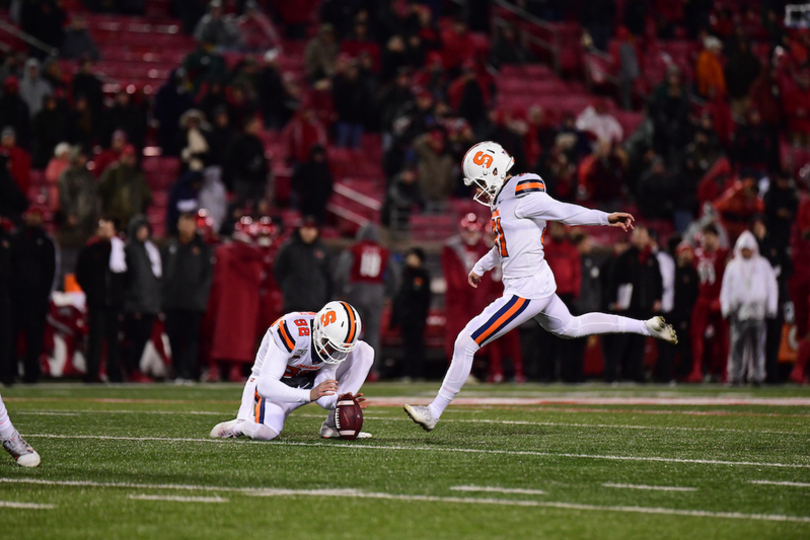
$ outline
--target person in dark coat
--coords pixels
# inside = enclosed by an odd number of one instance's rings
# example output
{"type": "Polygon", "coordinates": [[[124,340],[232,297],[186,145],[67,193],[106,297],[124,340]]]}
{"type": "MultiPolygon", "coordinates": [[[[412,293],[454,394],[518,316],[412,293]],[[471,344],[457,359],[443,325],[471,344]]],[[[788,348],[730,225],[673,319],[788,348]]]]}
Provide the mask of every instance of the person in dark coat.
{"type": "Polygon", "coordinates": [[[25,148],[30,148],[31,127],[29,107],[19,94],[19,79],[13,75],[7,77],[3,83],[3,91],[0,97],[0,127],[5,126],[10,126],[14,128],[19,144],[25,148]]]}
{"type": "MultiPolygon", "coordinates": [[[[647,319],[660,312],[663,289],[662,279],[657,259],[652,251],[652,244],[648,230],[642,226],[636,226],[631,237],[631,247],[616,259],[608,290],[611,310],[626,316],[641,319],[647,319]]],[[[611,353],[605,356],[605,381],[613,382],[618,378],[621,367],[623,378],[638,382],[644,382],[643,363],[645,336],[630,334],[617,334],[612,340],[611,353]]]]}
{"type": "Polygon", "coordinates": [[[333,190],[333,180],[326,159],[326,150],[320,145],[315,145],[311,148],[309,161],[300,165],[296,168],[292,178],[292,188],[297,198],[299,211],[304,215],[311,215],[320,223],[324,223],[327,204],[333,190]]]}
{"type": "Polygon", "coordinates": [[[426,203],[418,182],[418,171],[413,165],[407,165],[392,181],[384,202],[382,212],[382,223],[391,229],[397,231],[406,231],[409,226],[411,212],[423,210],[426,203]]]}
{"type": "Polygon", "coordinates": [[[93,73],[94,65],[93,61],[89,56],[84,56],[79,64],[79,72],[73,77],[72,86],[72,94],[76,100],[80,96],[86,98],[91,111],[93,120],[97,127],[103,117],[103,86],[101,80],[93,73]]]}
{"type": "Polygon", "coordinates": [[[207,306],[213,274],[213,250],[197,232],[196,214],[192,212],[184,212],[178,219],[178,236],[168,244],[162,256],[163,266],[163,306],[166,317],[166,329],[171,347],[175,374],[178,382],[187,382],[194,379],[197,366],[201,319],[207,306]]]}
{"type": "Polygon", "coordinates": [[[160,281],[162,274],[162,264],[159,249],[151,242],[151,229],[145,217],[139,214],[131,219],[128,229],[128,240],[125,246],[127,266],[124,294],[124,333],[127,346],[124,352],[124,363],[128,379],[132,382],[147,382],[148,378],[140,372],[140,360],[145,347],[151,336],[155,319],[160,311],[162,302],[162,294],[160,281]]]}
{"type": "Polygon", "coordinates": [[[184,212],[195,212],[200,208],[199,197],[200,190],[203,182],[203,173],[195,171],[187,171],[176,181],[172,185],[170,189],[166,218],[167,231],[171,235],[176,235],[178,232],[177,226],[180,214],[184,212]]]}
{"type": "Polygon", "coordinates": [[[134,102],[132,97],[126,90],[122,89],[117,94],[113,106],[106,110],[103,115],[103,123],[102,144],[106,145],[111,142],[113,133],[117,130],[123,130],[126,134],[129,142],[139,149],[143,147],[145,139],[147,126],[147,110],[141,104],[134,102]]]}
{"type": "Polygon", "coordinates": [[[366,116],[371,100],[370,92],[359,75],[359,70],[356,61],[350,61],[343,72],[335,76],[333,80],[332,96],[337,115],[336,129],[337,139],[336,144],[340,147],[360,148],[366,116]]]}
{"type": "Polygon", "coordinates": [[[270,50],[264,55],[264,67],[260,70],[257,80],[257,92],[266,128],[279,129],[283,128],[289,118],[289,114],[284,103],[288,98],[277,61],[278,51],[270,50]]]}
{"type": "Polygon", "coordinates": [[[9,219],[14,223],[18,223],[22,213],[28,206],[28,201],[26,195],[22,192],[17,183],[11,175],[8,168],[9,157],[0,153],[0,217],[5,217],[9,219]]]}
{"type": "Polygon", "coordinates": [[[799,197],[794,183],[789,173],[785,171],[779,171],[776,175],[764,197],[766,224],[773,242],[780,251],[787,252],[791,237],[791,230],[797,215],[799,204],[799,197]]]}
{"type": "Polygon", "coordinates": [[[93,383],[99,381],[99,371],[104,343],[107,345],[106,371],[109,382],[123,382],[119,360],[119,347],[118,336],[120,325],[120,318],[124,302],[124,290],[125,274],[127,269],[124,243],[118,236],[118,225],[115,218],[104,217],[100,219],[96,235],[88,241],[87,246],[79,253],[76,268],[76,279],[86,296],[88,328],[87,369],[84,382],[93,383]]]}
{"type": "Polygon", "coordinates": [[[70,24],[65,30],[65,37],[63,45],[60,51],[61,58],[75,60],[81,58],[86,55],[95,61],[100,60],[100,53],[87,28],[87,24],[85,18],[79,15],[73,15],[70,24]]]}
{"type": "Polygon", "coordinates": [[[236,194],[236,207],[242,207],[250,200],[255,208],[259,202],[264,199],[268,183],[269,163],[264,153],[264,145],[258,135],[261,128],[260,120],[256,117],[252,117],[246,122],[242,133],[234,139],[227,153],[224,176],[226,183],[236,194]]]}
{"type": "Polygon", "coordinates": [[[426,359],[425,346],[425,333],[431,300],[431,281],[430,274],[424,266],[425,254],[421,248],[416,247],[410,249],[405,256],[405,267],[402,273],[400,287],[394,299],[391,325],[401,328],[404,351],[404,357],[402,365],[402,374],[412,380],[419,380],[425,376],[424,367],[426,359]]]}
{"type": "MultiPolygon", "coordinates": [[[[38,381],[40,374],[39,358],[42,352],[45,326],[49,305],[50,295],[54,287],[54,282],[57,269],[57,250],[55,242],[43,229],[43,211],[36,207],[28,210],[24,216],[24,225],[11,237],[11,281],[14,285],[11,292],[11,297],[14,316],[14,343],[21,335],[25,338],[26,350],[24,365],[24,383],[34,383],[38,381]]],[[[12,360],[12,369],[15,364],[12,360]]]]}
{"type": "Polygon", "coordinates": [[[14,314],[11,296],[12,288],[11,233],[11,222],[0,218],[0,383],[6,386],[10,386],[15,382],[16,372],[16,362],[12,361],[14,348],[13,331],[13,320],[14,314]]]}
{"type": "Polygon", "coordinates": [[[677,344],[660,343],[658,361],[656,366],[657,378],[662,382],[668,382],[682,379],[688,375],[692,364],[692,357],[690,331],[692,313],[697,299],[699,286],[699,278],[693,262],[694,251],[691,245],[685,241],[675,247],[676,261],[673,308],[666,316],[668,322],[672,324],[678,334],[679,339],[677,344]]]}
{"type": "Polygon", "coordinates": [[[333,287],[329,252],[319,239],[318,222],[310,216],[306,218],[301,226],[280,249],[276,258],[274,271],[283,295],[283,312],[304,311],[316,311],[331,299],[333,287]]]}
{"type": "Polygon", "coordinates": [[[237,136],[237,132],[233,127],[226,105],[218,105],[213,109],[212,116],[212,126],[207,135],[208,145],[210,150],[209,153],[208,161],[211,166],[221,167],[225,164],[229,148],[237,136]]]}
{"type": "Polygon", "coordinates": [[[193,95],[188,91],[185,70],[178,68],[172,72],[168,80],[161,86],[156,94],[154,116],[159,123],[158,134],[158,139],[164,155],[175,156],[179,154],[180,149],[178,144],[179,124],[180,117],[188,110],[194,106],[193,95]]]}
{"type": "Polygon", "coordinates": [[[32,150],[32,166],[36,169],[45,169],[54,152],[56,145],[68,139],[69,132],[68,123],[68,117],[65,111],[59,110],[56,98],[52,95],[48,95],[43,98],[43,107],[35,116],[33,120],[33,128],[34,140],[32,150]]]}

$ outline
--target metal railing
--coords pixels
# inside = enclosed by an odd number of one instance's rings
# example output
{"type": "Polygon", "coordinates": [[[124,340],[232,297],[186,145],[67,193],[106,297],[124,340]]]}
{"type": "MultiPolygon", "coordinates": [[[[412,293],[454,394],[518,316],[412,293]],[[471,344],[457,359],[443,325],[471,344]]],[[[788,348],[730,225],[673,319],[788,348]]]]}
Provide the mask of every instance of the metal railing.
{"type": "Polygon", "coordinates": [[[379,201],[343,184],[335,183],[333,189],[335,193],[343,196],[373,211],[378,212],[382,209],[382,205],[379,201]]]}
{"type": "MultiPolygon", "coordinates": [[[[520,7],[504,0],[494,0],[492,4],[509,11],[522,20],[531,24],[544,31],[548,32],[551,36],[551,40],[545,40],[537,36],[526,31],[524,27],[517,28],[515,29],[526,43],[530,43],[548,51],[551,57],[552,67],[556,73],[560,74],[561,66],[561,54],[560,35],[559,31],[555,26],[532,14],[520,7]]],[[[497,15],[494,20],[496,24],[514,26],[508,21],[497,15]]]]}
{"type": "Polygon", "coordinates": [[[24,32],[8,22],[0,20],[0,30],[5,32],[10,35],[47,54],[53,56],[59,56],[59,49],[48,44],[31,35],[24,32]]]}
{"type": "Polygon", "coordinates": [[[361,227],[369,223],[369,219],[357,213],[331,202],[327,204],[327,209],[335,215],[361,227]]]}
{"type": "MultiPolygon", "coordinates": [[[[561,55],[561,51],[559,30],[555,26],[528,12],[522,8],[504,0],[493,0],[492,5],[504,8],[512,13],[521,20],[528,22],[545,31],[551,34],[552,38],[550,42],[525,31],[525,28],[516,28],[516,33],[521,36],[524,42],[536,45],[550,53],[553,68],[556,73],[560,74],[561,64],[560,59],[561,55]]],[[[493,19],[495,25],[506,26],[515,26],[510,22],[500,16],[495,16],[493,19]]],[[[466,2],[463,0],[452,0],[462,8],[466,8],[466,2]]]]}

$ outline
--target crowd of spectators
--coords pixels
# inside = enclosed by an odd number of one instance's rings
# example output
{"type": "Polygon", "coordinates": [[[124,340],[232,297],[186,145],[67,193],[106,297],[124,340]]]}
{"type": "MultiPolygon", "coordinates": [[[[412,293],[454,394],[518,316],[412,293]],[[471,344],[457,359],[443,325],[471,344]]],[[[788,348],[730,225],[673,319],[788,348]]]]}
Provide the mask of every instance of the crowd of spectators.
{"type": "MultiPolygon", "coordinates": [[[[384,288],[403,334],[415,336],[425,325],[409,322],[409,313],[427,314],[425,254],[416,249],[390,268],[400,286],[386,282],[388,254],[379,250],[377,274],[358,279],[356,265],[372,256],[358,246],[349,265],[319,239],[334,184],[328,149],[345,147],[361,157],[372,133],[382,141],[382,226],[405,234],[414,213],[447,214],[452,200],[471,196],[458,169],[465,151],[478,140],[496,140],[516,159],[515,171],[538,171],[554,198],[609,210],[631,207],[651,227],[639,227],[628,242],[616,241],[607,254],[584,232],[551,225],[545,246],[561,297],[573,313],[602,309],[644,318],[660,312],[673,319],[683,340],[677,348],[662,347],[652,375],[663,381],[725,376],[729,331],[734,358],[739,340],[750,339],[769,360],[749,378],[776,380],[782,321],[794,317],[800,332],[806,332],[810,239],[806,179],[779,154],[782,147],[804,152],[810,142],[810,74],[807,33],[787,31],[772,18],[780,2],[766,2],[756,26],[748,9],[733,12],[710,1],[691,1],[676,9],[648,1],[582,2],[583,42],[609,52],[619,75],[620,105],[641,110],[642,122],[629,134],[615,116],[609,98],[599,96],[579,114],[498,104],[498,69],[537,61],[518,28],[507,23],[494,26],[492,42],[471,30],[486,30],[478,2],[456,12],[440,3],[323,1],[318,8],[318,23],[310,24],[313,6],[303,1],[264,7],[250,0],[230,14],[221,2],[177,2],[176,10],[197,45],[151,98],[138,88],[125,86],[107,97],[93,66],[100,54],[81,16],[68,16],[56,2],[42,0],[12,10],[22,29],[77,62],[75,75],[62,74],[62,63],[37,49],[3,56],[0,104],[0,214],[9,219],[10,246],[40,230],[39,245],[52,246],[61,263],[39,273],[61,286],[64,275],[74,273],[87,296],[89,331],[87,354],[88,380],[97,379],[105,341],[109,380],[141,379],[137,362],[159,313],[163,313],[179,380],[198,377],[197,359],[210,357],[201,330],[218,293],[214,254],[225,245],[241,245],[221,255],[258,269],[254,280],[278,294],[277,310],[313,310],[335,295],[349,295],[374,318],[384,288]],[[739,254],[758,251],[774,271],[778,303],[769,295],[753,318],[739,313],[746,300],[720,302],[723,269],[738,238],[744,238],[739,254]],[[144,149],[155,146],[182,165],[167,193],[165,224],[171,241],[152,240],[147,216],[155,197],[140,164],[144,149]],[[638,92],[646,70],[643,49],[674,35],[699,43],[688,72],[669,62],[664,79],[641,97],[638,92]],[[282,248],[277,222],[260,220],[289,206],[307,217],[282,248]],[[303,79],[282,70],[285,43],[302,42],[303,79]],[[291,169],[291,200],[275,200],[273,161],[291,169]],[[233,241],[214,248],[199,233],[195,213],[203,209],[206,228],[233,241]],[[270,156],[265,149],[266,133],[281,141],[283,152],[270,156]],[[121,373],[116,345],[121,320],[126,338],[121,373]],[[32,193],[32,172],[44,176],[46,193],[32,193]],[[752,39],[769,47],[765,59],[755,54],[752,39]],[[44,234],[43,219],[55,225],[54,238],[44,234]]],[[[517,340],[489,353],[489,380],[504,380],[501,358],[510,358],[514,378],[582,380],[585,342],[560,343],[538,334],[524,356],[517,340]]],[[[471,218],[442,253],[446,305],[455,310],[446,320],[451,345],[454,323],[465,321],[489,300],[453,289],[474,254],[487,249],[485,226],[471,218]]],[[[644,339],[615,335],[603,339],[606,379],[646,380],[644,339]]],[[[527,10],[550,21],[571,18],[573,9],[557,2],[528,3],[527,10]]],[[[93,11],[138,14],[146,5],[134,0],[86,4],[93,11]]],[[[38,378],[30,355],[39,356],[38,346],[27,346],[26,380],[38,378]]],[[[43,332],[33,322],[22,331],[30,343],[43,332]]],[[[409,354],[424,358],[424,346],[409,339],[409,354]]],[[[409,377],[422,377],[422,367],[399,370],[409,377]]],[[[10,293],[0,291],[12,313],[16,304],[10,293]]],[[[10,250],[10,273],[17,264],[10,250]]]]}

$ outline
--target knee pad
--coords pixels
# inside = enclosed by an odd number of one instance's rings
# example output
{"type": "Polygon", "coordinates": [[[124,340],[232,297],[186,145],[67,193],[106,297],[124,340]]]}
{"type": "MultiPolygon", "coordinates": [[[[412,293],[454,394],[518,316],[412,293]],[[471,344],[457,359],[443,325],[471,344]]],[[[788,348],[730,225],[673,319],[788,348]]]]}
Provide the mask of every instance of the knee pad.
{"type": "Polygon", "coordinates": [[[459,357],[465,357],[467,356],[472,357],[481,348],[465,331],[461,331],[454,342],[454,358],[459,357]]]}
{"type": "Polygon", "coordinates": [[[565,326],[552,332],[553,334],[562,339],[573,339],[581,337],[581,322],[580,318],[575,316],[571,318],[570,322],[565,326]]]}

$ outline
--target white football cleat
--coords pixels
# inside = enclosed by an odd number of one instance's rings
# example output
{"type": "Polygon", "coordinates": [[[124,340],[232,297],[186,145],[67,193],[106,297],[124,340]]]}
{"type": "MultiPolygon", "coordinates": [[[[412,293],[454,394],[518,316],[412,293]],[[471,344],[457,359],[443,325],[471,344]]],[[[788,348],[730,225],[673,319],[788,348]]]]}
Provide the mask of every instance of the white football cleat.
{"type": "Polygon", "coordinates": [[[428,406],[413,406],[405,404],[404,407],[405,412],[409,415],[412,420],[421,426],[424,430],[429,432],[434,429],[438,422],[438,419],[434,418],[428,406]]]}
{"type": "MultiPolygon", "coordinates": [[[[335,411],[331,411],[322,425],[319,432],[321,438],[330,439],[334,439],[341,438],[334,422],[334,417],[335,411]]],[[[372,434],[360,431],[356,438],[359,439],[372,438],[372,434]]]]}
{"type": "Polygon", "coordinates": [[[678,342],[676,333],[674,329],[671,325],[667,324],[663,317],[657,316],[643,322],[653,337],[666,341],[673,344],[677,344],[678,342]]]}
{"type": "Polygon", "coordinates": [[[212,430],[209,435],[212,438],[236,438],[242,435],[240,433],[236,433],[234,428],[242,422],[237,419],[219,423],[212,430]]]}
{"type": "Polygon", "coordinates": [[[18,465],[25,467],[36,467],[41,463],[41,459],[39,455],[20,435],[16,430],[10,439],[2,441],[2,446],[16,461],[18,465]]]}

